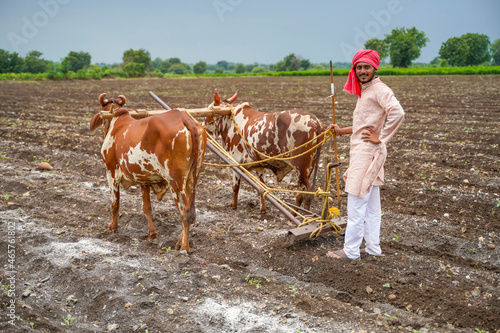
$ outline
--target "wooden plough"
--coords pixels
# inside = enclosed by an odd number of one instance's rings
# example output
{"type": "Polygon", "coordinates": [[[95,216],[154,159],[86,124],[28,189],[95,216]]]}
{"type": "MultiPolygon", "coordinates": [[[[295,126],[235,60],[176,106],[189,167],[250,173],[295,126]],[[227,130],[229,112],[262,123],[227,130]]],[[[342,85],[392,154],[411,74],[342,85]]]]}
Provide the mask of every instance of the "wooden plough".
{"type": "MultiPolygon", "coordinates": [[[[255,182],[243,171],[243,167],[237,166],[231,166],[231,169],[239,175],[255,189],[256,189],[260,196],[264,195],[266,199],[273,205],[290,221],[297,225],[297,228],[289,230],[288,237],[288,245],[292,245],[296,241],[302,239],[309,238],[311,234],[321,228],[318,234],[335,230],[333,226],[329,224],[325,226],[321,227],[321,223],[317,222],[310,223],[304,226],[299,226],[304,223],[301,222],[286,208],[279,202],[270,195],[265,195],[266,191],[265,189],[255,182]]],[[[217,106],[210,105],[210,107],[189,109],[183,108],[175,108],[178,110],[188,113],[193,117],[222,116],[231,114],[231,107],[217,106]]],[[[138,110],[130,111],[130,115],[135,119],[139,119],[160,114],[172,109],[150,90],[149,95],[162,106],[165,110],[138,110]]],[[[225,163],[229,165],[237,164],[237,162],[229,158],[220,151],[211,143],[207,141],[207,147],[221,159],[225,163]]],[[[304,212],[309,217],[319,217],[321,216],[303,208],[287,203],[291,208],[304,212]]],[[[109,119],[113,117],[113,114],[107,111],[101,111],[101,117],[104,119],[109,119]]],[[[343,228],[347,224],[343,217],[336,226],[343,228]]],[[[329,164],[328,168],[338,167],[338,163],[334,164],[329,164]]],[[[324,207],[321,217],[325,218],[327,213],[324,207]]],[[[328,196],[323,199],[328,201],[328,196]]],[[[329,183],[329,179],[327,179],[327,184],[329,183]]],[[[328,191],[328,184],[326,187],[328,191]]]]}

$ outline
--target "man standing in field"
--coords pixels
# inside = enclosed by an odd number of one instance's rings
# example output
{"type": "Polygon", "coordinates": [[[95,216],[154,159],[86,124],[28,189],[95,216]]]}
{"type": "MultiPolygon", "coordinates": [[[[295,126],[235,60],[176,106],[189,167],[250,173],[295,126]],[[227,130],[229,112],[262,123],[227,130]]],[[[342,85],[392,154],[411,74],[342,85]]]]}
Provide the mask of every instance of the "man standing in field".
{"type": "Polygon", "coordinates": [[[358,95],[356,107],[353,113],[353,126],[342,128],[335,124],[331,125],[327,128],[337,135],[351,134],[350,145],[350,160],[348,169],[343,176],[345,183],[345,190],[348,194],[347,212],[348,218],[343,249],[333,252],[327,252],[329,257],[337,259],[358,259],[361,253],[366,253],[377,256],[382,254],[379,240],[381,221],[380,186],[384,184],[384,170],[383,166],[387,155],[386,144],[394,135],[404,121],[404,112],[399,102],[390,88],[381,81],[375,74],[380,63],[380,57],[377,51],[360,49],[353,58],[353,66],[349,73],[349,77],[344,89],[347,93],[358,95]],[[359,250],[364,237],[366,248],[359,250]]]}

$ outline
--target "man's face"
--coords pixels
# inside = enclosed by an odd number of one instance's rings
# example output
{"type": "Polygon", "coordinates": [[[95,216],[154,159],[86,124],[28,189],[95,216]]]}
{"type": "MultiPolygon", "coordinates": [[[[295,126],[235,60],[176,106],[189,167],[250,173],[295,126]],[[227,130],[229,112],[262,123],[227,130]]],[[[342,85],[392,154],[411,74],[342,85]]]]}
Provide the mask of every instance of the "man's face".
{"type": "Polygon", "coordinates": [[[362,84],[370,82],[374,77],[376,72],[375,68],[371,65],[367,63],[363,62],[358,62],[360,63],[357,63],[355,68],[356,74],[359,80],[362,84]]]}

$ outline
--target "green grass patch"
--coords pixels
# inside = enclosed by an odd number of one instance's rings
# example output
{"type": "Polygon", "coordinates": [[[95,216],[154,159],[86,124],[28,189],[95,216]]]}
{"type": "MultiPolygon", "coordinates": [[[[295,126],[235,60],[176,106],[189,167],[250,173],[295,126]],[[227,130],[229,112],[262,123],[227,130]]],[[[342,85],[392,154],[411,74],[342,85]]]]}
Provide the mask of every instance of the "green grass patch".
{"type": "MultiPolygon", "coordinates": [[[[0,73],[0,81],[15,80],[24,81],[47,80],[75,80],[98,79],[104,78],[108,79],[121,78],[126,78],[125,72],[119,69],[114,68],[103,71],[94,70],[63,73],[52,71],[37,74],[29,73],[0,73]]],[[[413,75],[473,75],[500,74],[500,66],[470,66],[466,67],[437,67],[415,68],[380,68],[377,74],[382,76],[413,75]]],[[[309,70],[307,71],[273,72],[253,73],[244,73],[238,74],[234,73],[204,74],[197,74],[175,75],[171,74],[163,75],[163,77],[244,77],[267,76],[326,76],[330,75],[330,70],[309,70]]],[[[347,76],[350,69],[333,69],[333,76],[347,76]]],[[[144,77],[158,77],[158,73],[147,73],[144,77]]]]}

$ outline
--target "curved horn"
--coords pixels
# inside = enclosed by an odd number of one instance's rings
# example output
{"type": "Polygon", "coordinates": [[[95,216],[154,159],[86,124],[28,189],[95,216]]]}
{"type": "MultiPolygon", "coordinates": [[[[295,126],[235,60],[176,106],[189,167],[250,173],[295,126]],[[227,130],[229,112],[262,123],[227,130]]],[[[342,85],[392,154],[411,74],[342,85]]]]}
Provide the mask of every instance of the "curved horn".
{"type": "Polygon", "coordinates": [[[104,93],[100,94],[100,95],[98,99],[99,103],[103,106],[107,104],[109,102],[107,101],[109,100],[105,99],[104,98],[106,94],[107,93],[104,93]]]}
{"type": "Polygon", "coordinates": [[[126,97],[124,95],[120,95],[117,97],[121,99],[121,103],[117,103],[121,106],[122,106],[126,104],[126,97]]]}
{"type": "Polygon", "coordinates": [[[214,93],[214,106],[216,106],[220,105],[221,101],[220,95],[219,94],[217,90],[217,88],[214,93]]]}
{"type": "Polygon", "coordinates": [[[233,95],[233,96],[225,100],[226,102],[230,104],[234,102],[236,99],[238,95],[238,91],[236,91],[233,95]]]}

